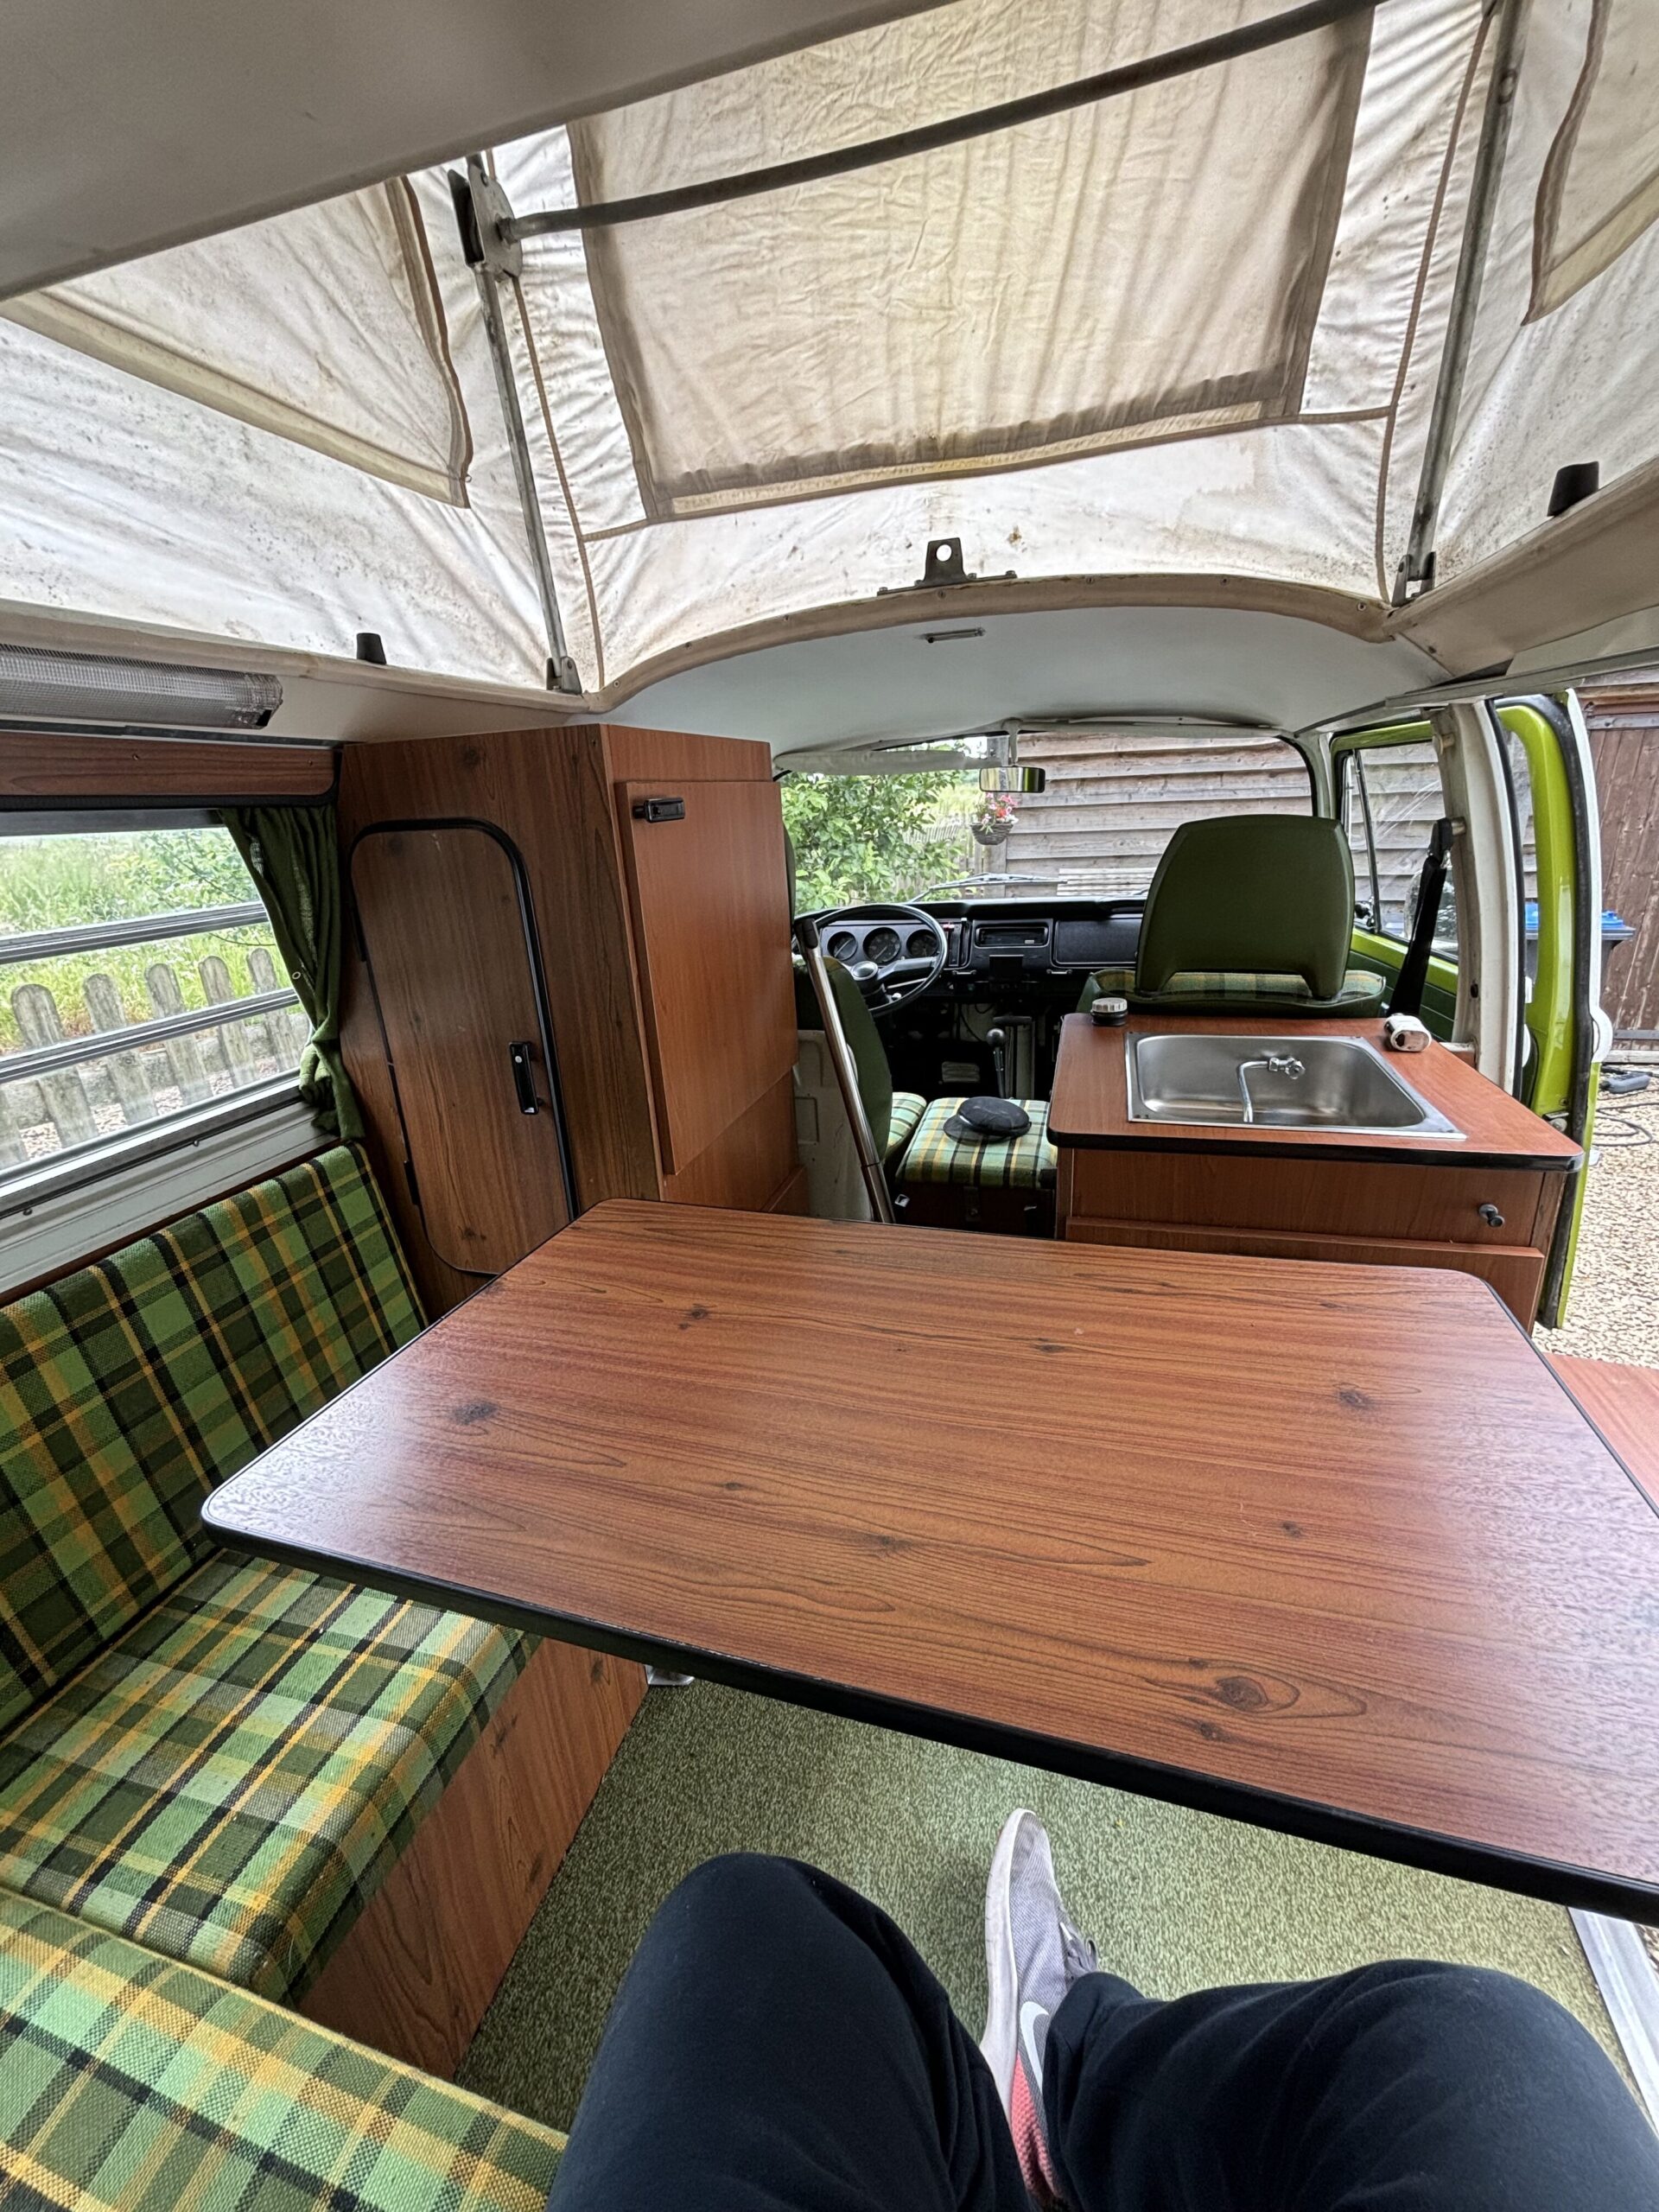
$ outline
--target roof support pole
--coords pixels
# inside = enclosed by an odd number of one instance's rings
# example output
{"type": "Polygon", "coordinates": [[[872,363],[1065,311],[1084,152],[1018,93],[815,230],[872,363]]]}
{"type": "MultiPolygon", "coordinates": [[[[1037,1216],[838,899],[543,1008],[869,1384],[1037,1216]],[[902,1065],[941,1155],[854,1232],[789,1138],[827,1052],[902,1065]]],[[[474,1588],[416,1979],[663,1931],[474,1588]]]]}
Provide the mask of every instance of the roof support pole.
{"type": "Polygon", "coordinates": [[[1515,103],[1529,0],[1492,0],[1496,16],[1495,49],[1440,363],[1430,414],[1419,486],[1406,552],[1397,572],[1392,602],[1398,607],[1432,587],[1434,580],[1434,543],[1515,103]]]}
{"type": "Polygon", "coordinates": [[[502,222],[510,211],[504,192],[486,174],[480,156],[468,156],[465,176],[451,170],[449,179],[464,254],[476,277],[512,463],[542,606],[549,651],[548,688],[567,694],[580,695],[583,685],[568,650],[558,607],[531,456],[516,381],[501,299],[501,287],[519,274],[523,250],[502,238],[502,222]]]}

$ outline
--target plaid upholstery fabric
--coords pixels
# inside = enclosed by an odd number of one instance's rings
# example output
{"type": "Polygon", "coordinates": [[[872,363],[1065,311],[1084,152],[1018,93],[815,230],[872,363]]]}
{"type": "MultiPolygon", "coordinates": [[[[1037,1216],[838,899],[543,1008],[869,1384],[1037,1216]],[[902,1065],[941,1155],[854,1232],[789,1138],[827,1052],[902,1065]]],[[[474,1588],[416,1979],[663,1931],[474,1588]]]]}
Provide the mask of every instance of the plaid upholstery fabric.
{"type": "Polygon", "coordinates": [[[983,1143],[954,1138],[945,1133],[944,1123],[965,1103],[960,1096],[930,1101],[897,1175],[905,1185],[944,1184],[1033,1187],[1054,1181],[1058,1154],[1046,1137],[1047,1103],[1040,1100],[1020,1101],[1031,1119],[1031,1128],[1016,1140],[983,1143]]]}
{"type": "Polygon", "coordinates": [[[919,1095],[896,1091],[893,1094],[887,1142],[884,1157],[887,1164],[891,1166],[906,1146],[922,1118],[927,1102],[919,1095]]]}
{"type": "Polygon", "coordinates": [[[62,1681],[207,1554],[197,1514],[203,1495],[419,1331],[423,1316],[377,1189],[358,1150],[340,1147],[190,1216],[0,1310],[0,1730],[62,1681]]]}
{"type": "Polygon", "coordinates": [[[563,2136],[130,1943],[19,1898],[0,1896],[0,2202],[41,2212],[540,2212],[563,2148],[563,2136]]]}
{"type": "Polygon", "coordinates": [[[308,1986],[442,1789],[526,1659],[533,1640],[422,1605],[220,1553],[199,1568],[0,1742],[0,1884],[270,1998],[293,1998],[308,1986]]]}
{"type": "Polygon", "coordinates": [[[1136,1007],[1166,1005],[1173,1000],[1214,1001],[1224,1007],[1232,1003],[1250,1001],[1283,1010],[1334,1010],[1346,1014],[1363,1014],[1379,1005],[1387,986],[1386,978],[1372,971],[1351,967],[1346,971],[1340,993],[1335,1001],[1314,1001],[1305,980],[1299,976],[1241,971],[1188,971],[1174,976],[1161,992],[1142,995],[1135,989],[1135,969],[1128,967],[1096,970],[1084,999],[1085,1007],[1097,995],[1125,995],[1136,1007]]]}

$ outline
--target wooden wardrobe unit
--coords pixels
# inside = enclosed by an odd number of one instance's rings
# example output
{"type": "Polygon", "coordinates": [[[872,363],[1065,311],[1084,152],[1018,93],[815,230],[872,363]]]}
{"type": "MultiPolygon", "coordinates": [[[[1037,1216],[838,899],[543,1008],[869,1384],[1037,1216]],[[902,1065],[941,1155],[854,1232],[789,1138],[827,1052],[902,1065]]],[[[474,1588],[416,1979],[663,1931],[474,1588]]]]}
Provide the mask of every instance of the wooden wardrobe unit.
{"type": "Polygon", "coordinates": [[[795,1141],[791,1077],[796,1040],[781,810],[765,745],[587,724],[480,737],[347,747],[341,763],[338,808],[350,920],[343,987],[342,1048],[369,1125],[371,1148],[432,1313],[442,1311],[601,1198],[631,1196],[753,1210],[806,1208],[795,1141]]]}

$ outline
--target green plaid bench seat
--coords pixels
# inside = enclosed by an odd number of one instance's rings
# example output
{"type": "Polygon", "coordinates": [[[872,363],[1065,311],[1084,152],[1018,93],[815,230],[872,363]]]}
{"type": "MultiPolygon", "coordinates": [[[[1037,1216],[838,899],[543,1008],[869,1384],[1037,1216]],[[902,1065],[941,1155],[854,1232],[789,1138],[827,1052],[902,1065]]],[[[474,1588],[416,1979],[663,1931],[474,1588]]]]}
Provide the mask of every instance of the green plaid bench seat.
{"type": "Polygon", "coordinates": [[[895,1176],[903,1185],[947,1185],[1031,1188],[1054,1182],[1058,1155],[1046,1134],[1048,1108],[1046,1100],[1021,1100],[1032,1124],[1020,1136],[1009,1141],[985,1142],[952,1137],[944,1126],[965,1102],[959,1096],[929,1101],[895,1176]]]}
{"type": "Polygon", "coordinates": [[[219,1552],[187,1578],[0,1742],[0,1884],[278,2000],[302,1995],[433,1804],[520,1669],[529,1645],[474,1620],[219,1552]]]}
{"type": "Polygon", "coordinates": [[[884,1163],[891,1170],[910,1141],[925,1111],[928,1102],[919,1095],[894,1090],[892,1098],[887,1138],[884,1152],[884,1163]]]}
{"type": "Polygon", "coordinates": [[[1085,985],[1079,1008],[1085,1011],[1098,995],[1121,995],[1137,1007],[1170,1007],[1173,1001],[1184,1002],[1191,1012],[1230,1011],[1236,1007],[1294,1014],[1362,1017],[1379,1011],[1389,980],[1372,969],[1349,968],[1335,1001],[1316,1001],[1301,976],[1249,971],[1188,971],[1174,975],[1160,992],[1147,995],[1136,993],[1135,968],[1122,967],[1097,970],[1085,985]]]}
{"type": "Polygon", "coordinates": [[[563,2136],[315,2026],[289,2012],[51,1910],[0,1892],[0,2202],[44,2212],[540,2212],[560,2159],[563,2136]]]}
{"type": "Polygon", "coordinates": [[[418,1332],[422,1315],[377,1191],[358,1152],[338,1147],[0,1310],[0,1884],[278,1999],[302,1993],[396,1859],[526,1661],[530,1642],[469,1620],[220,1553],[200,1528],[205,1494],[418,1332]]]}

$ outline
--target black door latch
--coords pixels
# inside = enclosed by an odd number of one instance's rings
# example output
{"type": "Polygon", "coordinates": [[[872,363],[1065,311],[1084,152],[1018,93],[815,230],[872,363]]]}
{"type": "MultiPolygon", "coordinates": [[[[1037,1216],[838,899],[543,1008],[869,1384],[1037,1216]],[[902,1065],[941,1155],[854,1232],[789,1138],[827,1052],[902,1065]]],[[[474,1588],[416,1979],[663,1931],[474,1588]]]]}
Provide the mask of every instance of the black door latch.
{"type": "Polygon", "coordinates": [[[510,1060],[519,1109],[525,1116],[534,1116],[539,1109],[534,1085],[534,1046],[528,1039],[511,1042],[509,1048],[510,1060]]]}
{"type": "Polygon", "coordinates": [[[683,820],[685,814],[685,803],[682,797],[658,797],[635,801],[631,808],[633,817],[650,823],[657,823],[683,820]]]}

